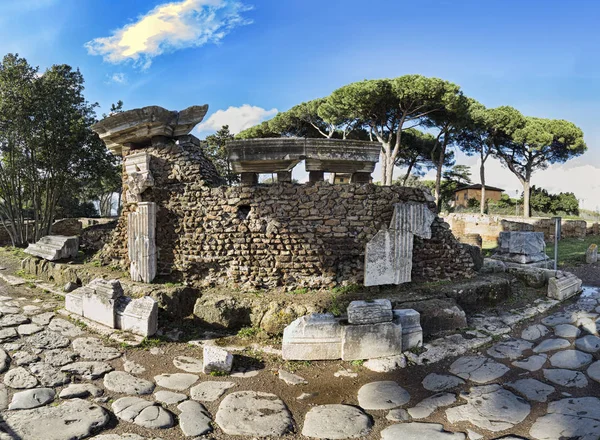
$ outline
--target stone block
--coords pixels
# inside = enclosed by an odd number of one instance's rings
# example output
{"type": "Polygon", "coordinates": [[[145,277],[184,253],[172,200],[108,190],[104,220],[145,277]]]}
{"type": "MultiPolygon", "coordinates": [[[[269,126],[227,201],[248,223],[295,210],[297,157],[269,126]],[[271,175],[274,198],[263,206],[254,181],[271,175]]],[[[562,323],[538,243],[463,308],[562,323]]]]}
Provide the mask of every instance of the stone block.
{"type": "Polygon", "coordinates": [[[79,248],[79,239],[75,236],[70,236],[50,235],[41,238],[38,242],[29,245],[25,252],[31,255],[39,257],[50,261],[54,261],[64,259],[73,258],[77,256],[79,248]]]}
{"type": "Polygon", "coordinates": [[[582,280],[577,277],[573,274],[564,272],[564,273],[558,274],[563,276],[550,278],[548,284],[548,291],[547,296],[557,300],[562,301],[571,297],[581,291],[582,280]]]}
{"type": "Polygon", "coordinates": [[[89,319],[112,328],[116,328],[115,316],[117,300],[123,295],[123,290],[120,284],[117,280],[111,280],[95,279],[89,285],[77,290],[81,292],[82,300],[83,316],[89,319]]]}
{"type": "Polygon", "coordinates": [[[342,359],[346,361],[387,357],[401,354],[403,349],[403,330],[401,324],[397,322],[384,322],[386,323],[355,325],[349,325],[343,326],[342,339],[342,359]]]}
{"type": "Polygon", "coordinates": [[[205,345],[203,349],[203,371],[206,375],[212,372],[229,374],[231,372],[233,361],[233,355],[225,350],[215,346],[207,346],[205,345]]]}
{"type": "Polygon", "coordinates": [[[515,231],[507,232],[499,232],[499,244],[500,252],[505,253],[532,255],[543,253],[545,249],[544,232],[515,231]]]}
{"type": "Polygon", "coordinates": [[[404,351],[410,350],[412,348],[421,346],[423,341],[423,332],[420,323],[420,315],[416,310],[410,309],[399,309],[393,310],[394,320],[395,323],[399,323],[402,329],[402,347],[404,351]]]}
{"type": "Polygon", "coordinates": [[[507,271],[507,265],[502,261],[489,258],[484,258],[482,267],[480,270],[481,273],[502,273],[507,271]]]}
{"type": "Polygon", "coordinates": [[[331,314],[310,314],[297,319],[285,328],[283,333],[282,348],[282,355],[285,360],[329,360],[340,359],[342,356],[341,350],[342,340],[342,327],[338,319],[331,314]]]}
{"type": "Polygon", "coordinates": [[[598,259],[598,246],[595,244],[591,244],[588,248],[586,252],[586,263],[588,264],[592,264],[597,263],[598,259]]]}
{"type": "Polygon", "coordinates": [[[83,317],[83,299],[81,294],[77,293],[69,293],[65,295],[65,309],[70,312],[78,315],[83,317]]]}
{"type": "Polygon", "coordinates": [[[352,301],[347,308],[348,322],[350,324],[373,324],[385,322],[391,322],[393,317],[391,302],[387,299],[378,299],[374,300],[370,300],[352,301]]]}
{"type": "Polygon", "coordinates": [[[127,156],[124,158],[123,167],[127,176],[127,189],[125,194],[127,202],[132,203],[142,202],[141,194],[147,189],[154,185],[154,180],[150,172],[150,163],[151,157],[146,151],[141,151],[127,156]]]}
{"type": "Polygon", "coordinates": [[[158,316],[158,303],[151,297],[146,296],[138,299],[133,299],[129,297],[122,297],[117,301],[116,312],[116,328],[146,337],[154,335],[157,331],[158,327],[157,314],[158,316]]]}

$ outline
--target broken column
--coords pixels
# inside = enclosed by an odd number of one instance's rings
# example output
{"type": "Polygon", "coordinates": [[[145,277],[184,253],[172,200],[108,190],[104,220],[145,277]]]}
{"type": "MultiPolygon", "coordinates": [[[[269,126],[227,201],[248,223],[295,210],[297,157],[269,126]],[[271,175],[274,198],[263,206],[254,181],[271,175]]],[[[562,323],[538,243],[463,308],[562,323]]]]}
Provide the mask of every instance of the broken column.
{"type": "Polygon", "coordinates": [[[111,328],[115,328],[115,312],[117,300],[123,296],[123,290],[118,280],[113,280],[95,279],[88,285],[80,289],[75,290],[81,295],[82,301],[82,308],[83,312],[82,316],[89,319],[107,326],[111,328]]]}
{"type": "Polygon", "coordinates": [[[155,238],[156,220],[156,204],[152,202],[139,202],[137,205],[137,211],[128,213],[128,254],[130,261],[130,273],[132,281],[140,281],[149,283],[155,278],[157,270],[157,259],[155,238]]]}
{"type": "Polygon", "coordinates": [[[365,255],[365,266],[364,285],[368,286],[405,283],[411,281],[413,244],[414,235],[427,239],[431,238],[431,226],[436,217],[425,203],[399,203],[394,205],[394,212],[389,229],[380,231],[367,243],[365,255]]]}

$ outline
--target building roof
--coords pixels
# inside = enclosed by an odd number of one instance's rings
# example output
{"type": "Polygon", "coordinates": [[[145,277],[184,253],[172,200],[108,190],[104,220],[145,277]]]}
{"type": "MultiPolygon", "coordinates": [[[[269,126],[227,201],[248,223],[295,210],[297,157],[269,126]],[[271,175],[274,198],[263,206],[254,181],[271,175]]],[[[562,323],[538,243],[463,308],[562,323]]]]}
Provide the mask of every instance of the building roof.
{"type": "MultiPolygon", "coordinates": [[[[482,185],[480,184],[475,184],[467,186],[466,186],[459,188],[454,191],[455,193],[460,191],[465,190],[471,189],[478,190],[482,189],[482,185]]],[[[486,185],[485,188],[487,190],[504,192],[504,190],[503,189],[486,185]]]]}

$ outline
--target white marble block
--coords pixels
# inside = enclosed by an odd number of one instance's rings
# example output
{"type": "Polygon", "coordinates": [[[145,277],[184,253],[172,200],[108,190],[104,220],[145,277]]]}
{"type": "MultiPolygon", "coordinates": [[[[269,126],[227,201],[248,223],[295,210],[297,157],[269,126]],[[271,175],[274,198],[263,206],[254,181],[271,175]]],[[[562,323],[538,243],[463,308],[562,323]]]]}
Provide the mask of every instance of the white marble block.
{"type": "Polygon", "coordinates": [[[401,324],[393,322],[385,322],[384,323],[357,325],[349,325],[343,326],[342,347],[342,359],[347,361],[387,357],[401,354],[403,350],[402,342],[403,338],[402,328],[401,324]]]}
{"type": "Polygon", "coordinates": [[[154,185],[154,181],[150,171],[150,163],[151,157],[146,151],[136,153],[125,156],[123,166],[127,175],[127,182],[126,201],[130,203],[142,202],[141,194],[147,189],[154,185]]]}
{"type": "Polygon", "coordinates": [[[138,299],[133,299],[129,297],[122,297],[117,301],[116,314],[116,328],[146,337],[154,335],[157,331],[158,327],[158,303],[151,297],[146,296],[138,299]]]}
{"type": "Polygon", "coordinates": [[[46,260],[53,261],[64,259],[73,258],[77,256],[79,248],[79,238],[76,236],[70,236],[50,235],[41,238],[38,242],[29,245],[25,252],[31,255],[46,259],[46,260]]]}
{"type": "Polygon", "coordinates": [[[95,279],[91,283],[84,287],[76,291],[81,292],[83,307],[83,316],[87,318],[112,328],[116,328],[115,316],[116,306],[116,301],[123,296],[123,290],[118,280],[114,280],[95,279]]]}
{"type": "Polygon", "coordinates": [[[72,292],[74,293],[69,293],[65,295],[65,309],[70,312],[78,315],[83,317],[83,299],[81,293],[72,292]]]}
{"type": "Polygon", "coordinates": [[[338,319],[331,314],[316,314],[316,313],[298,318],[285,328],[283,333],[282,350],[283,359],[288,360],[327,360],[340,359],[342,356],[341,350],[342,340],[342,328],[338,319]]]}
{"type": "Polygon", "coordinates": [[[155,278],[157,269],[157,258],[155,237],[156,221],[156,204],[152,202],[139,202],[137,206],[137,211],[128,213],[128,253],[130,261],[130,272],[132,281],[138,281],[149,283],[155,278]]]}
{"type": "Polygon", "coordinates": [[[373,324],[392,321],[393,315],[391,302],[387,299],[377,299],[375,300],[368,300],[352,301],[347,308],[348,322],[350,324],[373,324]]]}
{"type": "Polygon", "coordinates": [[[232,354],[221,348],[213,346],[207,346],[205,345],[203,349],[203,372],[208,375],[212,372],[229,374],[231,371],[233,363],[233,358],[232,354]]]}
{"type": "Polygon", "coordinates": [[[400,323],[402,327],[402,346],[404,351],[410,350],[410,349],[421,346],[423,342],[423,332],[420,323],[420,314],[416,311],[412,309],[396,309],[398,310],[393,310],[394,322],[400,323]]]}
{"type": "Polygon", "coordinates": [[[548,291],[547,296],[550,298],[562,301],[571,297],[581,291],[582,280],[575,276],[574,274],[566,272],[562,272],[560,277],[554,277],[549,279],[548,284],[548,291]]]}

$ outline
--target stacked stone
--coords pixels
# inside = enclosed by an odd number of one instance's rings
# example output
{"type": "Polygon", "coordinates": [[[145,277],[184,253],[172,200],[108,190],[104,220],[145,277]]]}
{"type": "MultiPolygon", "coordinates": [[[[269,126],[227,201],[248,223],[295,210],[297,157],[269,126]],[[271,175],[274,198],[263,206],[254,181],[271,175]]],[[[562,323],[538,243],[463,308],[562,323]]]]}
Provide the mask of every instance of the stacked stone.
{"type": "Polygon", "coordinates": [[[407,350],[422,345],[422,332],[419,313],[414,310],[392,310],[391,302],[387,298],[367,301],[352,301],[347,310],[347,320],[335,317],[331,314],[313,314],[301,317],[284,329],[282,348],[282,358],[289,360],[331,360],[340,359],[348,361],[389,357],[398,355],[407,350]]]}

